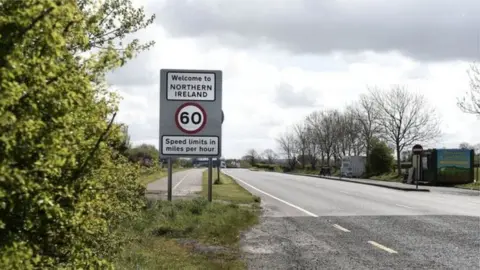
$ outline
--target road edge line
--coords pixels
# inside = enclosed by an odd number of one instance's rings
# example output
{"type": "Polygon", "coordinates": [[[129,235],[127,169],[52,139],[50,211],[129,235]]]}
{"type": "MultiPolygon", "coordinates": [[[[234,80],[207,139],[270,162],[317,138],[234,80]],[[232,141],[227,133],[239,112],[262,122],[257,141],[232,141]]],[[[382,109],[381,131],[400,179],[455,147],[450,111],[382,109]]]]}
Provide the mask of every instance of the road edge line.
{"type": "MultiPolygon", "coordinates": [[[[172,191],[176,189],[188,176],[190,173],[191,172],[187,172],[187,174],[175,185],[172,189],[172,191]]],[[[173,176],[171,177],[173,178],[173,176]]],[[[171,180],[173,181],[173,179],[171,180]]]]}
{"type": "Polygon", "coordinates": [[[223,171],[223,173],[235,180],[240,182],[255,190],[264,194],[291,207],[296,209],[310,216],[314,217],[318,217],[318,215],[317,215],[291,203],[279,198],[260,189],[250,184],[246,183],[246,182],[223,171]]]}

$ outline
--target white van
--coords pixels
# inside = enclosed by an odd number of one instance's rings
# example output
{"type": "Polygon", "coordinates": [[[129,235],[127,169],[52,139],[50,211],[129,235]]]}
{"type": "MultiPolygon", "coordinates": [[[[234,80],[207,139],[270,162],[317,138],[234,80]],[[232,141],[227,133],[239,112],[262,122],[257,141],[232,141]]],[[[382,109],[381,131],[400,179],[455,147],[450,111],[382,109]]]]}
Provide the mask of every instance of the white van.
{"type": "Polygon", "coordinates": [[[366,161],[366,157],[364,156],[347,156],[342,159],[341,170],[340,170],[342,178],[343,177],[353,177],[357,178],[362,176],[365,172],[366,161]]]}

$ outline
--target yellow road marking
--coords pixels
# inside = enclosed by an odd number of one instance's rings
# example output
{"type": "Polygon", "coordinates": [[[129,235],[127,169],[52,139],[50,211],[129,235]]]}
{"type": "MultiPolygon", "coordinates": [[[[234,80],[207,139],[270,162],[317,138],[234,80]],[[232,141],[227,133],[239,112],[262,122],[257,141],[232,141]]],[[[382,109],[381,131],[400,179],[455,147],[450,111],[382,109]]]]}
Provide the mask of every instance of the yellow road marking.
{"type": "Polygon", "coordinates": [[[394,250],[384,246],[376,242],[372,241],[369,241],[367,242],[374,246],[378,248],[388,252],[392,254],[397,254],[398,252],[394,250]]]}
{"type": "Polygon", "coordinates": [[[346,232],[350,232],[351,231],[337,224],[333,224],[333,228],[334,227],[342,231],[346,232]]]}

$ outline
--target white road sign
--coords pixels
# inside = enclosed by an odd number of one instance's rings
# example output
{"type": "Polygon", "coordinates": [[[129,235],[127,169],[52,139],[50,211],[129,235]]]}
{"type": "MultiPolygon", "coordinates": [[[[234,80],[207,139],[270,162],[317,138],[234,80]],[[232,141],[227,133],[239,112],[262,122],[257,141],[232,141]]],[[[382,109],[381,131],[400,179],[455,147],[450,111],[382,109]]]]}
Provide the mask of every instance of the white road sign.
{"type": "Polygon", "coordinates": [[[219,155],[219,138],[211,136],[162,136],[162,154],[167,155],[187,155],[210,156],[219,155]]]}
{"type": "Polygon", "coordinates": [[[178,128],[183,132],[187,134],[193,134],[197,133],[202,130],[205,126],[207,122],[207,115],[205,111],[199,104],[191,102],[187,102],[178,107],[175,114],[175,122],[178,128]]]}
{"type": "Polygon", "coordinates": [[[215,73],[194,73],[172,72],[167,72],[167,100],[176,100],[191,101],[195,100],[208,101],[215,101],[216,97],[215,92],[215,73]]]}

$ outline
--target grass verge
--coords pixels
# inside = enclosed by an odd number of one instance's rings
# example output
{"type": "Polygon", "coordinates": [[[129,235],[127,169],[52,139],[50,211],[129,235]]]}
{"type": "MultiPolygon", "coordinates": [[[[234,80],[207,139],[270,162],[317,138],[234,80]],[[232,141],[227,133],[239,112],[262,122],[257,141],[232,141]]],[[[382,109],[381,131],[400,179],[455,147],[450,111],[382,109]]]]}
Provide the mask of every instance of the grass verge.
{"type": "MultiPolygon", "coordinates": [[[[126,221],[118,232],[128,236],[128,242],[124,247],[123,252],[115,259],[117,269],[246,269],[246,265],[240,259],[239,236],[241,232],[258,223],[259,208],[258,199],[240,186],[228,176],[221,174],[221,179],[213,186],[214,199],[223,201],[210,203],[206,200],[207,186],[207,173],[203,174],[203,191],[204,197],[191,200],[160,201],[149,203],[145,211],[141,212],[136,219],[126,221]]],[[[212,179],[216,180],[215,170],[212,179]]]]}
{"type": "MultiPolygon", "coordinates": [[[[253,195],[235,182],[232,178],[222,173],[220,175],[220,180],[217,179],[217,169],[212,169],[212,180],[214,183],[212,190],[213,200],[218,200],[230,202],[235,203],[245,204],[256,203],[260,202],[260,198],[253,195]]],[[[202,186],[202,196],[206,198],[208,194],[208,169],[203,173],[202,186]]]]}
{"type": "Polygon", "coordinates": [[[394,172],[392,173],[384,174],[376,176],[373,176],[368,179],[370,179],[379,181],[396,182],[402,182],[403,178],[402,176],[398,176],[398,174],[394,172]]]}
{"type": "Polygon", "coordinates": [[[120,232],[129,236],[129,241],[116,261],[116,268],[121,269],[246,269],[244,264],[240,259],[240,253],[238,243],[240,232],[250,227],[258,222],[258,215],[254,209],[240,207],[236,204],[209,203],[203,198],[198,198],[193,200],[159,201],[150,205],[147,210],[140,214],[138,218],[125,223],[120,232]]]}
{"type": "Polygon", "coordinates": [[[456,187],[465,188],[469,189],[478,190],[480,191],[480,181],[478,181],[474,183],[465,184],[456,186],[456,187]]]}

